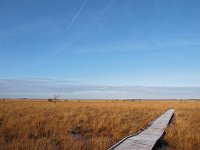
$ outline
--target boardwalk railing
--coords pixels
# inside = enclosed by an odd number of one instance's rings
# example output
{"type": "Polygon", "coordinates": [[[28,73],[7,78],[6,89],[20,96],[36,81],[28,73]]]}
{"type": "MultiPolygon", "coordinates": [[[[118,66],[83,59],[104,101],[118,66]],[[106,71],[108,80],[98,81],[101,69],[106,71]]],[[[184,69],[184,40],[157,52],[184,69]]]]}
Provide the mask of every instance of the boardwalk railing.
{"type": "Polygon", "coordinates": [[[161,138],[164,132],[164,131],[172,117],[174,112],[174,109],[168,109],[168,110],[158,117],[149,123],[148,126],[138,132],[137,133],[126,137],[110,148],[107,150],[151,150],[154,146],[157,141],[161,138]]]}

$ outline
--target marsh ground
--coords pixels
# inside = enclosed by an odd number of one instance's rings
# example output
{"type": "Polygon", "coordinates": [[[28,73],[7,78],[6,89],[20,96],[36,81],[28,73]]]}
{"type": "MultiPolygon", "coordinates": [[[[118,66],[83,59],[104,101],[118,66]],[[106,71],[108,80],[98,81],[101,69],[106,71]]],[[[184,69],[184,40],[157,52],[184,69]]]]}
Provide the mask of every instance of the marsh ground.
{"type": "Polygon", "coordinates": [[[103,150],[109,148],[110,146],[126,136],[136,132],[148,124],[152,120],[168,108],[175,108],[175,115],[172,125],[168,127],[164,140],[166,141],[168,149],[185,149],[193,150],[200,149],[200,101],[191,100],[185,101],[181,100],[169,101],[152,101],[136,100],[132,101],[100,100],[70,100],[63,102],[57,102],[57,103],[45,101],[17,100],[0,100],[0,149],[29,149],[33,150],[44,149],[68,149],[73,150],[84,149],[88,150],[92,149],[99,150],[103,150]]]}

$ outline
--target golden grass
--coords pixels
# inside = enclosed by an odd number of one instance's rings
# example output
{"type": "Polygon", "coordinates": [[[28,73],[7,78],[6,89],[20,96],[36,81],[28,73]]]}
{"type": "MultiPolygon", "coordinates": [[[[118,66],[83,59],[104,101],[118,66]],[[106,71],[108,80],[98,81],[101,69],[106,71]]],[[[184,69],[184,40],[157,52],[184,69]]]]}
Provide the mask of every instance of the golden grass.
{"type": "Polygon", "coordinates": [[[168,128],[165,138],[168,143],[168,148],[184,149],[184,147],[192,149],[200,148],[199,126],[200,120],[199,116],[200,102],[196,101],[102,101],[77,101],[57,102],[55,105],[53,102],[41,101],[28,101],[6,100],[4,101],[0,101],[0,149],[25,149],[29,150],[48,149],[68,149],[72,150],[87,149],[103,150],[108,148],[125,136],[135,133],[168,108],[173,106],[175,109],[175,119],[172,126],[168,128]],[[182,142],[186,142],[183,146],[182,142]]]}
{"type": "Polygon", "coordinates": [[[182,101],[184,102],[180,102],[178,106],[177,104],[175,107],[175,116],[173,121],[171,125],[167,128],[165,137],[164,138],[165,140],[168,144],[168,149],[173,150],[173,149],[188,150],[200,150],[200,101],[196,101],[190,102],[182,101]]]}

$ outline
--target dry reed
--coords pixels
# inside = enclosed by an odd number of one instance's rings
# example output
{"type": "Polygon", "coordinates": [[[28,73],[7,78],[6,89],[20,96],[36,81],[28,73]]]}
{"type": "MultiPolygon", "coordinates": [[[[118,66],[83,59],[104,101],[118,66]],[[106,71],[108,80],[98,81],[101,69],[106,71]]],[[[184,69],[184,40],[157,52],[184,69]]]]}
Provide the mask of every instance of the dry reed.
{"type": "Polygon", "coordinates": [[[45,101],[38,101],[6,100],[4,101],[0,101],[0,149],[24,149],[31,150],[46,149],[50,150],[57,149],[66,149],[75,150],[82,149],[91,150],[89,149],[100,150],[107,149],[122,138],[126,136],[134,133],[141,129],[162,112],[164,112],[167,108],[171,107],[175,108],[175,119],[172,126],[168,128],[165,138],[168,144],[168,148],[184,149],[184,147],[192,149],[199,148],[200,139],[199,134],[199,127],[200,120],[199,116],[200,102],[196,101],[126,101],[107,101],[103,100],[85,101],[70,101],[53,103],[45,101]]]}

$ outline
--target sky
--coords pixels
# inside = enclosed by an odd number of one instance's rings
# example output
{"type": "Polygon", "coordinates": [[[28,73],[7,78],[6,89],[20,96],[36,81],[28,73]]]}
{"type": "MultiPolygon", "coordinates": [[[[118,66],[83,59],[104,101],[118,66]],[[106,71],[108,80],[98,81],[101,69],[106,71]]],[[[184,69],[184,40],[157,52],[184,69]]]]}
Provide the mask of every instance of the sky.
{"type": "Polygon", "coordinates": [[[34,98],[47,98],[51,97],[55,94],[59,94],[61,98],[80,99],[92,99],[115,98],[119,99],[134,98],[200,98],[200,14],[200,0],[103,0],[60,0],[56,1],[52,0],[0,0],[0,97],[21,98],[21,97],[34,98]]]}

